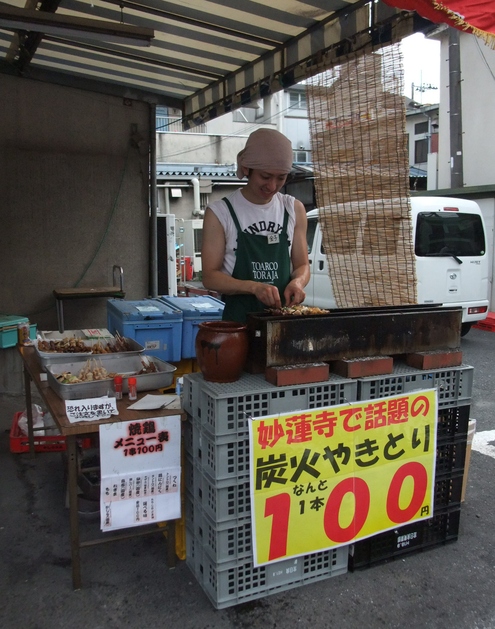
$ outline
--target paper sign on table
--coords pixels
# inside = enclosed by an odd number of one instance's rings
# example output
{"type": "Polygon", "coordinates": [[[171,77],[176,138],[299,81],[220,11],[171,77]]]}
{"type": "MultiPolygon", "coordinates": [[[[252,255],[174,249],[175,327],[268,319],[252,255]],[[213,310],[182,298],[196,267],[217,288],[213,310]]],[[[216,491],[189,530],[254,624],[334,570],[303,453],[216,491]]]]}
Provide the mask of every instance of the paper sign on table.
{"type": "Polygon", "coordinates": [[[149,394],[126,408],[133,410],[154,410],[166,407],[169,409],[179,409],[181,408],[179,395],[158,395],[149,394]]]}
{"type": "Polygon", "coordinates": [[[113,415],[118,415],[116,403],[116,398],[105,396],[100,398],[93,398],[74,400],[66,400],[65,403],[67,417],[70,423],[85,421],[96,421],[109,418],[113,415]]]}

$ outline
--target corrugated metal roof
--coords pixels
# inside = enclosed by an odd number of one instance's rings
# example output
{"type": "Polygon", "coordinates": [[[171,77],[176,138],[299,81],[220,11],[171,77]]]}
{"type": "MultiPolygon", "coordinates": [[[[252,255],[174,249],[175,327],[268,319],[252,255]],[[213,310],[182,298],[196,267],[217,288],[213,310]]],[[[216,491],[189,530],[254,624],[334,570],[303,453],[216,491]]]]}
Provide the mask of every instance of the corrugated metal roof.
{"type": "Polygon", "coordinates": [[[189,180],[193,177],[197,177],[213,179],[232,179],[238,182],[237,174],[236,172],[237,168],[236,164],[228,165],[206,164],[176,164],[157,162],[157,178],[178,179],[182,179],[189,180]]]}
{"type": "MultiPolygon", "coordinates": [[[[189,180],[193,177],[199,177],[204,179],[221,180],[233,180],[237,183],[239,183],[237,175],[237,164],[224,165],[214,164],[189,164],[183,163],[175,164],[171,163],[157,162],[156,174],[158,179],[162,179],[189,180]]],[[[312,164],[300,164],[294,163],[291,173],[293,177],[302,178],[314,178],[314,172],[312,164]]]]}
{"type": "Polygon", "coordinates": [[[409,175],[411,177],[427,177],[427,171],[414,166],[410,166],[410,170],[409,175]]]}
{"type": "Polygon", "coordinates": [[[3,10],[13,7],[24,10],[32,8],[73,19],[83,18],[152,29],[154,36],[149,47],[145,48],[105,41],[100,37],[91,39],[72,36],[8,30],[0,25],[0,71],[51,82],[103,92],[178,108],[183,111],[186,129],[294,84],[332,64],[342,55],[395,41],[414,31],[413,14],[400,12],[386,5],[365,0],[43,0],[11,0],[0,5],[3,10]]]}

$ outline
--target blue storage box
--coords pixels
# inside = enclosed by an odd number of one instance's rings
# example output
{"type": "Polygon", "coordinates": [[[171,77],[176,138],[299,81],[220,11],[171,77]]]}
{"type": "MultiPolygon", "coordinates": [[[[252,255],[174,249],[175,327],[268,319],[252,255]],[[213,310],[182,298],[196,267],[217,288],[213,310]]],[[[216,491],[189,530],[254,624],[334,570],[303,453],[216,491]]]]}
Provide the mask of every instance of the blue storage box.
{"type": "MultiPolygon", "coordinates": [[[[18,324],[26,323],[30,320],[28,318],[16,315],[10,315],[0,314],[0,348],[6,348],[16,346],[18,342],[18,324]]],[[[36,337],[37,324],[30,324],[30,339],[35,341],[36,337]]]]}
{"type": "Polygon", "coordinates": [[[224,303],[216,298],[207,295],[205,296],[173,297],[165,295],[159,298],[163,303],[174,308],[180,309],[183,314],[182,345],[182,359],[192,358],[196,358],[195,345],[195,340],[201,322],[216,320],[221,320],[224,308],[224,303]]]}
{"type": "Polygon", "coordinates": [[[182,318],[182,311],[155,299],[146,299],[138,301],[130,301],[122,299],[108,299],[107,304],[107,328],[113,334],[119,333],[123,336],[134,339],[145,348],[145,354],[155,356],[168,362],[181,361],[182,318]]]}

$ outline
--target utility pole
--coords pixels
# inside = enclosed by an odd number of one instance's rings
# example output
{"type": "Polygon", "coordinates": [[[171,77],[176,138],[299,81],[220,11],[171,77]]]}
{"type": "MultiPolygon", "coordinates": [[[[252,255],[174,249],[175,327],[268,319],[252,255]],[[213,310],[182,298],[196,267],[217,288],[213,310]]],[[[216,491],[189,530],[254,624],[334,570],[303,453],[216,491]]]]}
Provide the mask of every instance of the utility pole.
{"type": "Polygon", "coordinates": [[[449,30],[449,102],[450,124],[450,151],[451,173],[451,188],[462,188],[464,184],[463,178],[462,127],[461,75],[460,58],[460,34],[458,29],[450,27],[449,30]]]}

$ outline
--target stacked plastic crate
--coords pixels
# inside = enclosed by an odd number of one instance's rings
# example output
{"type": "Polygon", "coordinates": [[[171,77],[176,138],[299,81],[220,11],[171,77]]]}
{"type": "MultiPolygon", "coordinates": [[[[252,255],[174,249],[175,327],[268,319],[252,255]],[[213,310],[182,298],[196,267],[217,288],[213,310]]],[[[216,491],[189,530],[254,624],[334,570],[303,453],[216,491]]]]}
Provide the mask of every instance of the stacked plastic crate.
{"type": "Polygon", "coordinates": [[[188,420],[185,424],[184,447],[186,454],[185,471],[186,505],[186,561],[216,609],[227,607],[320,580],[346,573],[348,564],[348,546],[256,567],[253,565],[249,468],[249,422],[251,418],[339,404],[357,400],[357,382],[336,375],[324,382],[299,386],[276,387],[268,383],[263,376],[246,374],[237,382],[225,384],[206,382],[201,374],[195,373],[184,377],[184,408],[188,414],[188,420]]]}
{"type": "Polygon", "coordinates": [[[438,393],[438,415],[433,517],[415,522],[355,543],[351,546],[349,566],[351,570],[368,567],[374,564],[445,543],[457,540],[459,528],[462,486],[464,472],[473,378],[473,367],[467,365],[432,371],[421,371],[399,363],[394,365],[394,372],[385,376],[358,379],[358,400],[375,399],[410,392],[415,390],[436,388],[438,393]]]}

